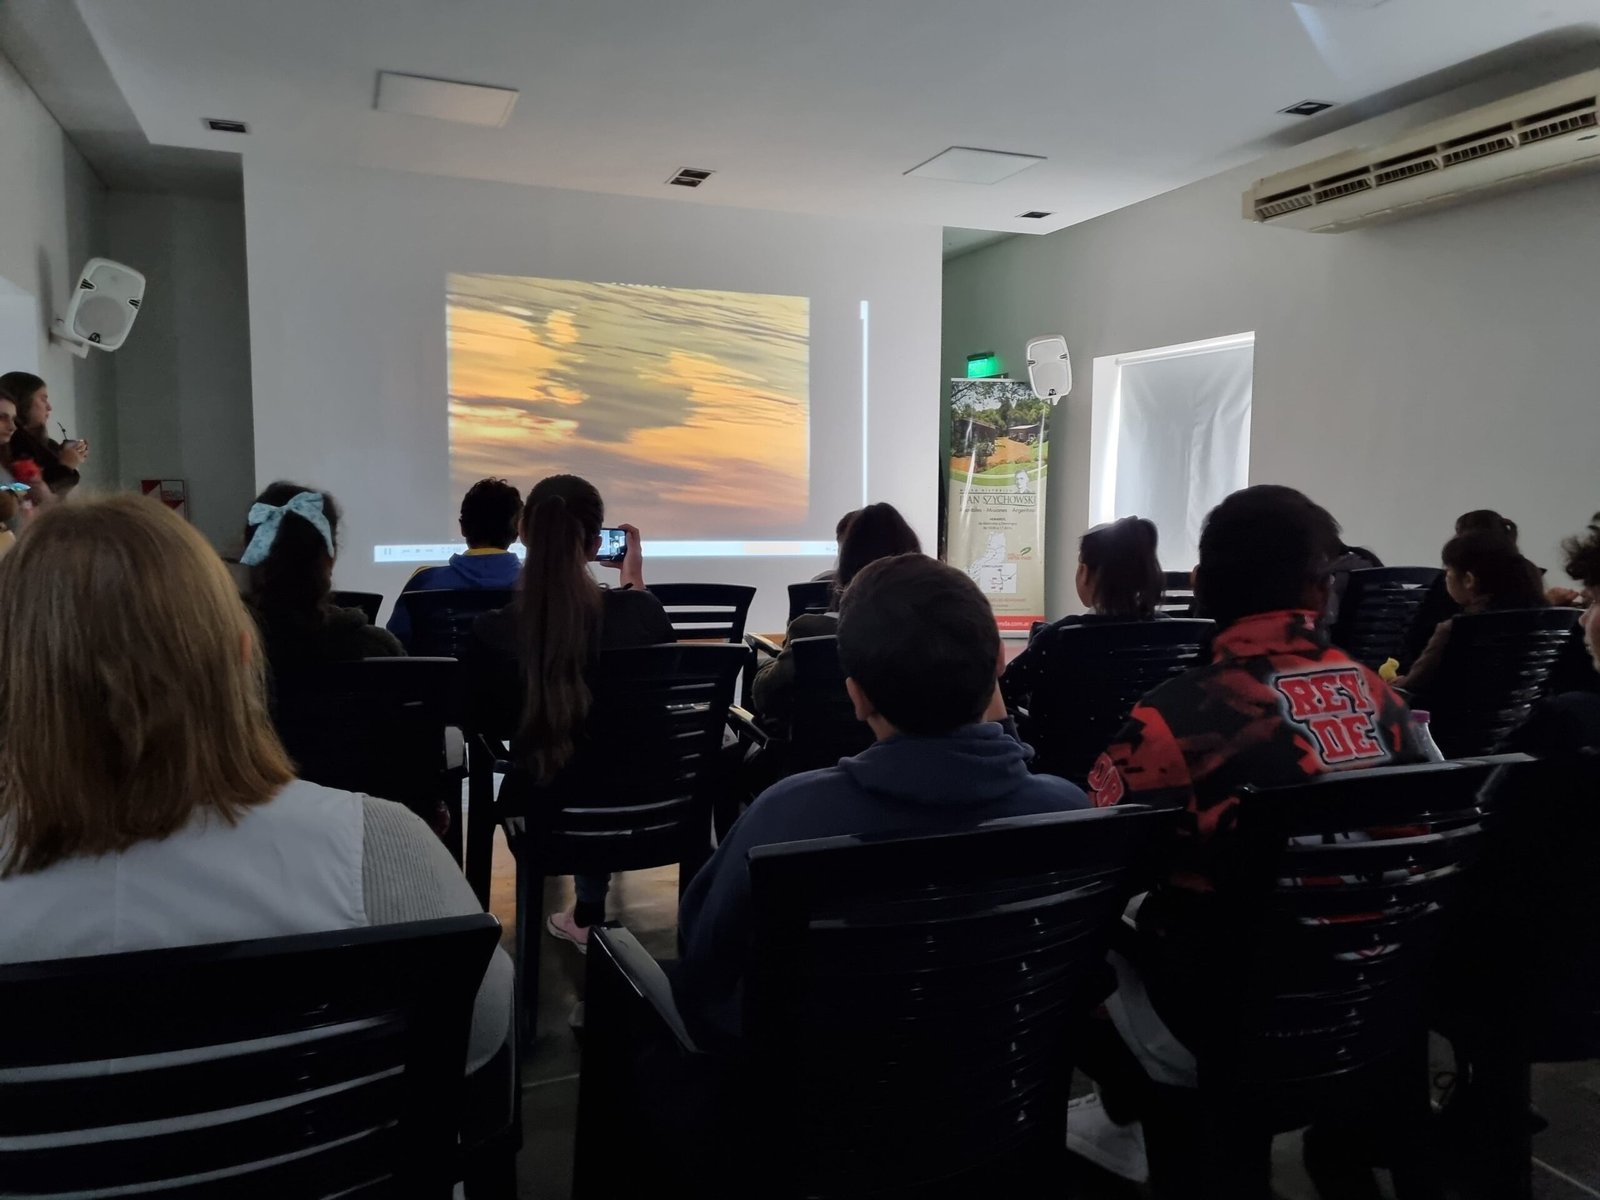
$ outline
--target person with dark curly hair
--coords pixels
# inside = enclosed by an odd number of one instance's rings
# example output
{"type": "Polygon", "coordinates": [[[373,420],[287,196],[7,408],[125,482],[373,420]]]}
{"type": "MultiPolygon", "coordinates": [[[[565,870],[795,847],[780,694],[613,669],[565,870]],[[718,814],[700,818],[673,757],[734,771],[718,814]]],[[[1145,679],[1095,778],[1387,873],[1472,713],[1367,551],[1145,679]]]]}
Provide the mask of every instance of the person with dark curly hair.
{"type": "MultiPolygon", "coordinates": [[[[1543,757],[1561,757],[1600,746],[1600,674],[1591,674],[1585,679],[1580,677],[1565,681],[1571,689],[1539,701],[1523,726],[1513,734],[1508,748],[1543,757]]],[[[1596,672],[1600,672],[1600,514],[1596,514],[1584,534],[1567,538],[1563,544],[1566,573],[1581,586],[1580,601],[1585,607],[1580,620],[1584,641],[1596,672]]]]}

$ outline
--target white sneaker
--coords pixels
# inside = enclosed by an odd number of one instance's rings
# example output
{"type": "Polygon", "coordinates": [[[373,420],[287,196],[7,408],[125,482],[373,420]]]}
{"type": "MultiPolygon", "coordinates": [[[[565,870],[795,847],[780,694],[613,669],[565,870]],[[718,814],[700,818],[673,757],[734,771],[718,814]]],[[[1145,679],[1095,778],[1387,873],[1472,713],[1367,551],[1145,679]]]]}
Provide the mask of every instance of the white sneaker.
{"type": "Polygon", "coordinates": [[[1065,1147],[1070,1151],[1115,1175],[1135,1183],[1147,1183],[1149,1172],[1142,1125],[1136,1121],[1126,1125],[1118,1125],[1107,1115],[1098,1095],[1094,1094],[1069,1102],[1065,1147]]]}
{"type": "Polygon", "coordinates": [[[588,927],[577,925],[573,912],[562,910],[552,914],[547,920],[547,931],[555,938],[569,942],[586,955],[589,932],[588,927]]]}

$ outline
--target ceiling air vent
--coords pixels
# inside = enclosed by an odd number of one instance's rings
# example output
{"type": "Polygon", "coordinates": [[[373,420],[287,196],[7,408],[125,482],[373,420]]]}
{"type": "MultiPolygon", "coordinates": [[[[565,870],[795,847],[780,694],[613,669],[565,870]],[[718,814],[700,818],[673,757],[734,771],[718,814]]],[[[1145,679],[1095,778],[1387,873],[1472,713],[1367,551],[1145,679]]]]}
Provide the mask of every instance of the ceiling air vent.
{"type": "Polygon", "coordinates": [[[1347,133],[1356,147],[1259,180],[1244,196],[1244,217],[1284,227],[1323,232],[1351,229],[1587,170],[1600,169],[1600,70],[1591,70],[1489,103],[1464,104],[1451,115],[1418,124],[1396,136],[1390,117],[1380,126],[1356,127],[1347,133]]]}
{"type": "Polygon", "coordinates": [[[698,187],[711,177],[714,172],[710,170],[687,168],[682,168],[666,182],[671,185],[694,188],[698,187]]]}
{"type": "Polygon", "coordinates": [[[1304,117],[1314,116],[1335,106],[1330,102],[1308,99],[1289,106],[1279,111],[1281,115],[1292,115],[1304,117]]]}
{"type": "Polygon", "coordinates": [[[1018,215],[1020,219],[1042,219],[1051,216],[1053,213],[1037,210],[1031,210],[1018,215]]]}
{"type": "Polygon", "coordinates": [[[202,121],[208,129],[215,132],[239,134],[248,134],[249,130],[246,122],[234,120],[207,118],[202,121]]]}

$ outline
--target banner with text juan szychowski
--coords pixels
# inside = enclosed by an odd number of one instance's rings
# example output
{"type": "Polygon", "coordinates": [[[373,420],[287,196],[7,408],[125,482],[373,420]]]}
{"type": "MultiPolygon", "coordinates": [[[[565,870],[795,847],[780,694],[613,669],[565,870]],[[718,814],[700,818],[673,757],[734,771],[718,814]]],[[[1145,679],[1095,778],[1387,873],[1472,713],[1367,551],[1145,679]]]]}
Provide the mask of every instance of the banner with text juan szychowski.
{"type": "Polygon", "coordinates": [[[1025,637],[1033,623],[1045,618],[1045,493],[1048,472],[1050,404],[1035,397],[1028,382],[1005,379],[952,379],[946,542],[947,562],[968,572],[991,601],[1002,635],[1025,637]]]}

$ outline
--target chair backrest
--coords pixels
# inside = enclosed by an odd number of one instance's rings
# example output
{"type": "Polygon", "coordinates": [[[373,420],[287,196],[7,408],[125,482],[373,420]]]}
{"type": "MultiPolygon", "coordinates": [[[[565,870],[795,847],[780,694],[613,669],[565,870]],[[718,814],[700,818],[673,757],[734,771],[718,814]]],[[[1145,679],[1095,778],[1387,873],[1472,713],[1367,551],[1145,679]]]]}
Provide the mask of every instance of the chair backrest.
{"type": "Polygon", "coordinates": [[[417,656],[462,658],[467,650],[474,622],[485,613],[507,607],[513,602],[515,592],[509,589],[425,589],[402,593],[396,600],[397,605],[405,605],[411,620],[410,651],[417,656]]]}
{"type": "Polygon", "coordinates": [[[757,588],[741,585],[686,583],[651,584],[649,591],[662,603],[679,641],[723,641],[738,643],[743,641],[748,612],[757,588]]]}
{"type": "Polygon", "coordinates": [[[1133,888],[1137,866],[1168,815],[1129,806],[992,821],[963,832],[896,838],[844,837],[756,848],[749,856],[754,934],[744,997],[751,1103],[770,1176],[750,1194],[818,1197],[905,1194],[931,1182],[981,1176],[1041,1139],[1059,1142],[1071,1069],[1069,1034],[1072,1021],[1099,1000],[1098,982],[1110,934],[1133,888]]]}
{"type": "Polygon", "coordinates": [[[329,597],[334,607],[359,609],[364,612],[370,624],[376,624],[383,600],[383,596],[377,593],[346,591],[333,591],[329,597]]]}
{"type": "Polygon", "coordinates": [[[381,658],[319,664],[273,678],[273,720],[300,777],[325,786],[364,793],[401,803],[427,818],[441,797],[441,775],[445,768],[445,734],[456,668],[456,660],[435,658],[381,658]]]}
{"type": "Polygon", "coordinates": [[[1079,781],[1086,778],[1096,758],[1110,744],[1135,705],[1147,693],[1170,678],[1201,663],[1215,624],[1209,620],[1174,619],[1068,625],[1044,632],[1028,651],[1038,659],[1040,670],[1032,694],[1026,733],[1037,754],[1033,769],[1079,781]]]}
{"type": "Polygon", "coordinates": [[[1336,622],[1331,632],[1332,642],[1353,659],[1377,670],[1390,657],[1400,658],[1407,634],[1430,589],[1441,574],[1440,568],[1430,567],[1380,567],[1350,571],[1336,622]]]}
{"type": "Polygon", "coordinates": [[[1454,913],[1466,870],[1479,851],[1483,825],[1476,799],[1495,763],[1457,762],[1330,773],[1292,786],[1244,789],[1239,809],[1234,869],[1217,877],[1212,942],[1191,948],[1207,978],[1185,978],[1180,985],[1206,1015],[1195,1019],[1211,1036],[1196,1046],[1202,1081],[1219,1076],[1277,1088],[1333,1079],[1385,1059],[1424,1029],[1425,985],[1439,947],[1443,918],[1454,913]]]}
{"type": "Polygon", "coordinates": [[[458,1156],[459,1104],[474,997],[500,933],[493,916],[474,916],[271,939],[0,966],[0,1092],[0,1174],[6,1194],[279,1196],[448,1197],[458,1156]]]}
{"type": "Polygon", "coordinates": [[[830,580],[796,583],[788,585],[789,607],[788,621],[792,622],[798,616],[809,613],[825,613],[832,610],[835,584],[830,580]]]}
{"type": "Polygon", "coordinates": [[[1430,711],[1433,737],[1447,757],[1456,758],[1497,752],[1509,734],[1526,720],[1534,703],[1548,693],[1551,678],[1562,657],[1579,614],[1576,609],[1546,608],[1465,615],[1453,618],[1450,635],[1436,672],[1414,703],[1430,711]]]}
{"type": "Polygon", "coordinates": [[[1182,571],[1165,571],[1163,599],[1156,610],[1170,616],[1184,618],[1196,616],[1195,601],[1191,573],[1182,571]]]}
{"type": "Polygon", "coordinates": [[[710,812],[715,790],[722,781],[720,751],[736,678],[749,659],[740,645],[680,644],[603,651],[589,677],[593,700],[585,734],[580,737],[574,757],[548,786],[538,787],[514,767],[507,776],[497,809],[503,816],[526,816],[532,836],[526,842],[537,859],[534,868],[553,875],[643,869],[702,857],[709,845],[710,812]]]}
{"type": "Polygon", "coordinates": [[[782,762],[786,775],[836,764],[840,759],[864,751],[875,739],[871,729],[857,718],[845,686],[845,674],[839,662],[836,636],[800,638],[786,644],[795,661],[788,745],[782,762]]]}

